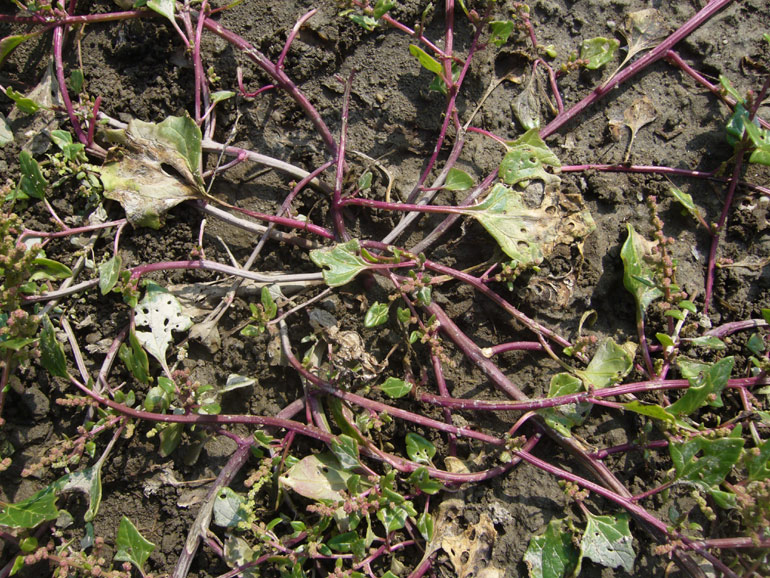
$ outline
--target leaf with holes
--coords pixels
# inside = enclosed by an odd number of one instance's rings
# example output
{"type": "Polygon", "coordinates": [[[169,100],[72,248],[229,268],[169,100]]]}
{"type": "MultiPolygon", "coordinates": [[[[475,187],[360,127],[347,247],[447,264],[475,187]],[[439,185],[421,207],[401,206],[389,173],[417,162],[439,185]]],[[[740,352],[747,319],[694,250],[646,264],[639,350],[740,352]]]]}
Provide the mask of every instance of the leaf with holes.
{"type": "Polygon", "coordinates": [[[124,208],[128,220],[135,227],[145,226],[158,229],[161,225],[163,216],[167,211],[183,201],[201,196],[202,190],[199,168],[201,153],[201,133],[194,121],[188,117],[169,117],[159,124],[147,123],[134,119],[130,121],[126,130],[107,132],[107,139],[121,147],[117,149],[111,149],[107,163],[100,169],[105,197],[118,201],[124,208]]]}
{"type": "Polygon", "coordinates": [[[330,453],[306,456],[289,469],[279,480],[280,484],[307,498],[319,501],[337,503],[344,499],[344,492],[347,488],[347,480],[352,474],[345,471],[335,456],[330,453]]]}
{"type": "Polygon", "coordinates": [[[629,516],[625,513],[620,513],[615,516],[604,515],[596,516],[586,511],[588,520],[586,529],[581,539],[580,546],[580,558],[586,557],[596,563],[607,567],[616,568],[621,567],[628,573],[632,573],[635,557],[632,537],[629,527],[629,516]]]}
{"type": "Polygon", "coordinates": [[[619,46],[619,42],[614,39],[610,39],[602,37],[597,37],[583,41],[580,52],[580,59],[586,62],[585,67],[590,70],[595,70],[605,65],[613,58],[616,51],[619,46]]]}
{"type": "Polygon", "coordinates": [[[247,522],[250,518],[250,513],[245,503],[245,499],[240,495],[228,487],[223,487],[218,493],[214,500],[213,513],[213,523],[221,527],[232,528],[237,526],[240,522],[247,522]]]}
{"type": "Polygon", "coordinates": [[[166,362],[166,355],[168,347],[172,340],[172,331],[187,331],[192,325],[192,320],[182,312],[182,308],[178,300],[164,288],[150,281],[146,286],[146,293],[135,309],[135,322],[138,327],[148,327],[149,331],[136,331],[136,337],[143,348],[160,362],[163,367],[167,369],[166,362]]]}
{"type": "Polygon", "coordinates": [[[558,170],[561,165],[558,157],[552,152],[539,135],[537,128],[532,128],[516,140],[507,142],[508,151],[501,162],[499,169],[500,176],[505,184],[512,185],[525,182],[534,179],[539,179],[545,182],[557,182],[558,178],[545,170],[546,165],[558,170]]]}

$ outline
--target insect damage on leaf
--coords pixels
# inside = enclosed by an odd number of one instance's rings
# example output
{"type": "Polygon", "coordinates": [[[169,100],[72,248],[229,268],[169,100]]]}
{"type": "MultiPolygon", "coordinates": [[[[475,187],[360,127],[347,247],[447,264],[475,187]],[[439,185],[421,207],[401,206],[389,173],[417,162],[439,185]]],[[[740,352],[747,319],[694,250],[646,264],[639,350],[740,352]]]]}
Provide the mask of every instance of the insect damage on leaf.
{"type": "Polygon", "coordinates": [[[101,173],[105,197],[120,202],[130,223],[136,227],[160,228],[164,213],[183,201],[199,197],[202,193],[199,166],[201,154],[201,133],[194,121],[188,117],[169,117],[159,124],[149,123],[133,119],[124,131],[113,131],[106,134],[107,139],[120,146],[112,149],[101,173]]]}

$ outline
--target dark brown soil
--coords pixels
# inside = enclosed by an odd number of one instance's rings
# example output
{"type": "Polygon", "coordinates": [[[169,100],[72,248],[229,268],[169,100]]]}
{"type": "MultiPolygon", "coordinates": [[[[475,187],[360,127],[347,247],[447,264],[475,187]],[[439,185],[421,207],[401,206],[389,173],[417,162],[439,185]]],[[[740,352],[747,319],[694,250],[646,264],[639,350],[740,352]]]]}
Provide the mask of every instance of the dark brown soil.
{"type": "MultiPolygon", "coordinates": [[[[337,136],[340,128],[344,80],[354,71],[347,146],[379,161],[393,177],[392,200],[406,198],[432,153],[443,118],[446,97],[427,89],[432,77],[409,52],[410,37],[386,27],[369,33],[339,15],[339,4],[328,0],[273,2],[247,0],[221,13],[220,21],[275,61],[294,22],[312,7],[318,9],[293,44],[284,66],[337,136]]],[[[672,182],[691,196],[709,221],[718,219],[727,185],[720,182],[643,174],[581,172],[561,174],[563,192],[582,198],[598,226],[581,247],[561,256],[575,276],[567,294],[541,282],[562,266],[555,257],[538,276],[518,278],[511,293],[502,284],[494,288],[533,319],[574,340],[583,313],[596,312],[590,335],[637,342],[633,298],[624,288],[620,251],[629,224],[648,238],[653,234],[645,199],[655,194],[677,264],[677,280],[700,308],[710,239],[666,194],[672,182]]],[[[626,129],[616,143],[607,124],[643,95],[653,100],[657,118],[638,132],[628,159],[632,164],[710,171],[729,161],[733,152],[723,133],[729,111],[715,96],[662,60],[617,89],[546,141],[564,165],[622,163],[629,143],[626,129]]],[[[156,576],[171,574],[207,486],[235,450],[235,443],[222,436],[209,436],[196,460],[188,460],[198,434],[187,430],[178,451],[163,459],[147,425],[140,423],[131,437],[120,438],[104,466],[102,504],[92,530],[113,548],[120,519],[126,515],[155,547],[147,568],[156,576]],[[181,485],[158,482],[162,471],[171,471],[181,485]]],[[[123,122],[133,118],[156,122],[191,111],[193,74],[174,30],[159,17],[85,27],[78,47],[70,37],[65,50],[68,68],[81,56],[88,94],[102,97],[102,112],[123,122]]],[[[503,477],[439,495],[430,502],[434,508],[445,498],[463,498],[465,525],[476,524],[482,514],[490,516],[499,535],[488,561],[511,577],[527,575],[522,558],[531,537],[555,517],[581,518],[554,476],[521,464],[503,477]]],[[[42,458],[83,424],[83,410],[55,403],[74,390],[33,363],[21,371],[6,397],[0,441],[13,449],[12,466],[0,475],[0,501],[13,502],[30,496],[65,471],[47,471],[40,477],[21,477],[22,470],[42,458]]],[[[270,362],[268,335],[248,339],[238,333],[256,297],[239,297],[220,322],[221,347],[212,349],[191,340],[179,365],[200,383],[224,383],[230,373],[253,377],[257,384],[225,395],[221,413],[272,416],[303,393],[297,372],[270,362]]],[[[768,204],[756,191],[739,188],[719,255],[745,265],[717,269],[710,321],[714,325],[757,317],[770,300],[768,204]]],[[[748,0],[728,7],[676,48],[692,67],[713,79],[725,74],[741,93],[760,87],[768,73],[767,48],[760,36],[770,29],[770,12],[766,0],[748,0]]],[[[328,160],[328,154],[307,118],[285,94],[273,89],[253,99],[232,99],[219,105],[216,138],[311,170],[328,160]]],[[[625,14],[649,6],[640,0],[533,0],[530,15],[541,44],[554,44],[560,63],[587,38],[614,35],[610,24],[622,22],[625,14]]],[[[190,204],[171,209],[161,230],[125,229],[119,245],[125,267],[188,258],[196,248],[203,215],[190,204]]],[[[467,287],[448,284],[434,291],[434,298],[480,347],[516,340],[531,340],[535,337],[467,287]]],[[[81,346],[95,345],[85,361],[87,371],[95,376],[105,356],[95,346],[118,335],[129,319],[129,309],[115,293],[103,297],[94,289],[61,302],[81,346]]],[[[380,359],[404,337],[395,323],[371,331],[361,325],[369,303],[387,299],[387,290],[369,279],[336,290],[320,306],[336,315],[343,329],[361,332],[369,352],[380,359]]],[[[457,104],[464,123],[496,76],[530,77],[531,63],[525,33],[518,31],[504,48],[477,53],[457,104]]],[[[246,162],[218,177],[211,193],[233,205],[273,213],[292,185],[289,177],[246,162]]],[[[477,223],[456,224],[426,255],[460,270],[500,256],[495,243],[477,223]]],[[[267,76],[223,40],[206,33],[202,45],[206,63],[219,76],[215,89],[237,90],[236,69],[242,67],[244,85],[251,91],[268,82],[267,76]]],[[[598,407],[578,433],[584,445],[596,449],[637,441],[643,419],[598,407]]],[[[559,366],[540,352],[509,352],[495,358],[505,373],[529,396],[544,395],[559,366]]],[[[24,44],[0,69],[0,82],[26,93],[37,83],[48,60],[50,34],[24,44]]],[[[646,458],[638,451],[607,459],[608,467],[635,493],[663,482],[670,463],[665,450],[646,458]]],[[[238,263],[245,263],[256,242],[253,236],[209,217],[203,240],[207,259],[230,264],[225,245],[238,263]]],[[[473,124],[510,139],[522,133],[510,109],[521,85],[504,81],[488,98],[473,124]]],[[[501,398],[483,374],[447,342],[447,386],[455,397],[501,398]]],[[[316,272],[304,248],[269,241],[253,269],[259,271],[316,272]]],[[[500,146],[479,134],[469,134],[459,165],[478,181],[497,168],[502,156],[500,146]]],[[[380,240],[398,221],[387,213],[354,209],[346,215],[354,237],[380,240]]],[[[640,528],[633,528],[638,556],[632,576],[665,576],[671,561],[653,553],[654,542],[640,528]]],[[[567,109],[603,82],[609,70],[571,72],[558,81],[567,109]]],[[[503,435],[520,416],[509,412],[486,416],[457,412],[456,423],[503,435]]],[[[388,367],[397,376],[406,368],[429,379],[424,389],[433,391],[429,358],[424,350],[403,362],[405,348],[399,346],[388,367]]],[[[199,578],[223,575],[229,568],[204,545],[187,576],[199,578]]],[[[317,224],[332,226],[318,192],[303,192],[294,206],[317,224]]],[[[691,17],[704,2],[655,3],[672,29],[691,17]]],[[[83,218],[91,208],[71,190],[51,202],[60,216],[83,218]]],[[[585,474],[571,457],[547,440],[534,453],[563,468],[585,474]]],[[[213,280],[214,274],[174,271],[149,275],[163,286],[213,280]]],[[[16,181],[21,138],[0,150],[2,178],[16,181]]],[[[418,22],[426,4],[420,0],[403,0],[390,14],[410,26],[418,22]]],[[[29,228],[52,229],[47,211],[38,202],[20,213],[29,228]]],[[[406,248],[414,245],[442,219],[426,216],[398,241],[406,248]]],[[[300,353],[300,339],[312,332],[305,310],[289,319],[291,341],[300,353]]],[[[464,56],[470,44],[472,29],[458,11],[455,50],[464,56]]],[[[47,256],[72,266],[77,256],[65,240],[50,244],[47,256]]],[[[444,28],[441,4],[427,15],[425,35],[440,40],[444,28]]],[[[88,504],[76,493],[58,503],[79,521],[88,504]]],[[[767,188],[770,173],[752,164],[742,178],[767,188]]],[[[626,573],[585,562],[582,576],[622,576],[626,573]]],[[[77,2],[83,14],[112,11],[112,1],[77,2]]],[[[406,577],[423,555],[415,549],[400,556],[406,577]]],[[[97,265],[111,255],[111,238],[97,243],[93,257],[97,265]]],[[[119,361],[110,376],[113,387],[132,378],[119,361]]],[[[387,182],[376,168],[371,196],[381,199],[387,182]]],[[[406,401],[403,407],[441,420],[441,412],[406,401]]],[[[616,506],[597,498],[586,502],[596,512],[613,513],[616,506]]],[[[368,163],[350,154],[351,183],[368,163]]],[[[644,504],[665,521],[664,500],[656,498],[644,504]]],[[[464,193],[442,193],[435,203],[456,204],[464,193]]],[[[26,567],[19,576],[50,575],[43,565],[26,567]]],[[[387,433],[400,441],[410,427],[399,422],[387,433]]],[[[454,575],[448,560],[439,557],[436,575],[454,575]]],[[[0,564],[11,561],[17,549],[6,541],[0,564]]],[[[296,453],[321,450],[321,445],[302,441],[296,453]]],[[[460,444],[464,458],[482,450],[474,444],[460,444]]],[[[444,451],[446,439],[418,429],[444,451]]],[[[727,415],[733,415],[739,403],[726,393],[727,415]]],[[[739,357],[735,375],[746,375],[749,363],[739,357]]],[[[662,314],[651,310],[650,327],[662,326],[662,314]]],[[[111,219],[124,216],[119,205],[107,205],[111,219]]],[[[677,507],[694,508],[684,490],[677,507]]],[[[6,117],[12,109],[6,98],[1,107],[6,117]]],[[[691,518],[707,525],[695,507],[691,518]]],[[[315,289],[299,297],[299,303],[319,292],[315,289]]],[[[97,440],[96,458],[108,440],[97,440]]],[[[232,486],[242,492],[244,474],[232,486]]],[[[629,381],[643,379],[642,373],[631,373],[629,381]]],[[[87,270],[79,281],[97,275],[87,270]]],[[[13,126],[21,133],[25,119],[13,126]]],[[[82,525],[71,534],[79,540],[82,525]]],[[[233,431],[248,436],[245,426],[233,431]]],[[[0,24],[4,36],[12,27],[0,24]]],[[[66,129],[65,116],[55,118],[66,129]]],[[[495,458],[481,459],[486,468],[495,458]]]]}

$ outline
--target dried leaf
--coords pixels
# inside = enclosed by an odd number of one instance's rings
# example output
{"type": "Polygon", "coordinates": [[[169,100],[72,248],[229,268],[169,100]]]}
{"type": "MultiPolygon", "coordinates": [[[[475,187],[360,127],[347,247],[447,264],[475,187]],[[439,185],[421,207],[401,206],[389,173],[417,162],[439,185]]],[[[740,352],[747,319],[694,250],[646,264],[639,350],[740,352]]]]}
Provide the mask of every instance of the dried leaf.
{"type": "Polygon", "coordinates": [[[515,117],[525,130],[536,129],[540,127],[540,101],[537,95],[537,78],[533,72],[530,79],[516,98],[512,101],[511,106],[515,117]]]}
{"type": "Polygon", "coordinates": [[[121,145],[120,149],[112,151],[108,161],[102,168],[101,176],[105,197],[118,201],[123,207],[130,223],[136,227],[145,226],[157,229],[161,226],[163,213],[185,200],[198,198],[202,193],[200,176],[198,170],[201,152],[201,133],[194,121],[188,117],[170,117],[158,124],[132,120],[125,131],[114,131],[107,134],[107,139],[121,145]]]}
{"type": "Polygon", "coordinates": [[[624,110],[622,119],[614,118],[609,121],[610,130],[614,140],[619,140],[621,126],[626,126],[630,131],[630,139],[628,144],[624,162],[628,162],[633,143],[639,130],[656,119],[656,111],[652,102],[646,95],[635,100],[628,108],[624,110]]]}
{"type": "Polygon", "coordinates": [[[166,368],[166,351],[172,340],[172,331],[185,331],[191,327],[193,321],[182,312],[182,308],[177,299],[162,287],[154,283],[148,283],[145,296],[135,309],[135,316],[136,326],[148,326],[150,331],[136,331],[136,336],[144,349],[153,356],[166,368]]]}
{"type": "MultiPolygon", "coordinates": [[[[455,569],[455,575],[459,578],[479,577],[492,578],[502,578],[505,570],[488,565],[493,547],[497,538],[497,533],[491,520],[486,513],[482,513],[478,523],[470,526],[461,531],[461,527],[455,526],[452,532],[444,532],[441,541],[441,547],[447,554],[455,569]]],[[[444,521],[439,519],[439,523],[444,521]]]]}
{"type": "Polygon", "coordinates": [[[663,18],[657,9],[651,8],[637,11],[628,14],[620,31],[627,41],[627,55],[619,67],[618,70],[637,54],[654,46],[658,40],[662,40],[667,35],[667,27],[663,18]]]}

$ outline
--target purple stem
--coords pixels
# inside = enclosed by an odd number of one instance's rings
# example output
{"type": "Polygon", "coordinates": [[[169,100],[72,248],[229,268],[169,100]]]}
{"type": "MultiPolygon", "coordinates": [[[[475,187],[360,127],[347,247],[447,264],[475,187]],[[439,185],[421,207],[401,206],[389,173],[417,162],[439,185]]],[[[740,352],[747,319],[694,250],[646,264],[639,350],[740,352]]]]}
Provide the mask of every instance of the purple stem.
{"type": "Polygon", "coordinates": [[[768,327],[768,323],[762,319],[750,319],[748,320],[727,323],[712,329],[704,333],[704,336],[714,336],[720,339],[733,334],[737,332],[749,329],[753,329],[763,327],[768,327]]]}
{"type": "Polygon", "coordinates": [[[345,169],[345,156],[347,141],[347,132],[349,117],[349,104],[352,84],[355,73],[353,69],[345,83],[339,143],[338,149],[336,155],[336,165],[335,184],[331,209],[333,220],[337,234],[337,237],[343,241],[349,240],[350,236],[346,230],[342,211],[343,205],[341,199],[345,169]]]}
{"type": "Polygon", "coordinates": [[[294,25],[288,36],[283,49],[276,62],[276,68],[282,70],[284,66],[284,62],[291,45],[299,32],[303,24],[317,12],[317,9],[312,9],[301,17],[294,25]]]}
{"type": "Polygon", "coordinates": [[[333,156],[337,157],[337,145],[329,129],[315,108],[297,86],[289,77],[258,50],[242,37],[222,26],[217,22],[211,19],[205,19],[204,26],[210,31],[231,43],[275,80],[275,84],[286,91],[302,109],[317,129],[327,148],[333,156]]]}
{"type": "MultiPolygon", "coordinates": [[[[441,360],[436,354],[432,353],[431,355],[431,359],[436,380],[437,387],[440,395],[449,397],[450,395],[444,376],[441,360]]],[[[456,436],[453,434],[448,434],[448,453],[452,456],[456,456],[456,450],[457,446],[456,441],[456,436]]],[[[446,406],[442,408],[444,420],[448,425],[453,423],[451,410],[446,406]]]]}
{"type": "Polygon", "coordinates": [[[543,351],[544,348],[540,342],[522,341],[515,342],[509,342],[490,347],[484,348],[482,351],[484,355],[491,358],[492,357],[499,354],[511,351],[543,351]]]}
{"type": "MultiPolygon", "coordinates": [[[[643,522],[650,528],[654,529],[661,541],[669,541],[672,535],[677,539],[682,541],[684,545],[700,554],[730,578],[738,578],[738,576],[718,559],[709,553],[706,549],[695,542],[673,530],[669,532],[667,525],[656,518],[645,509],[634,503],[629,497],[620,495],[588,480],[537,458],[525,451],[515,451],[516,455],[536,467],[553,475],[575,483],[597,494],[614,502],[625,509],[637,519],[643,522]]],[[[691,574],[697,576],[703,573],[694,565],[691,574]]]]}
{"type": "Polygon", "coordinates": [[[55,68],[55,73],[61,97],[65,106],[66,111],[73,128],[78,139],[82,144],[88,146],[89,140],[87,135],[82,128],[73,107],[68,91],[64,74],[64,69],[62,55],[65,29],[65,25],[60,25],[55,28],[53,34],[53,45],[55,68]]]}
{"type": "Polygon", "coordinates": [[[608,82],[597,88],[578,103],[562,114],[558,115],[540,131],[540,136],[544,138],[551,135],[576,116],[624,82],[660,59],[665,57],[670,49],[706,22],[734,0],[711,0],[708,4],[678,29],[648,53],[634,62],[616,75],[608,82]]]}

